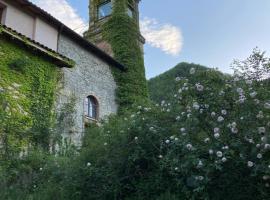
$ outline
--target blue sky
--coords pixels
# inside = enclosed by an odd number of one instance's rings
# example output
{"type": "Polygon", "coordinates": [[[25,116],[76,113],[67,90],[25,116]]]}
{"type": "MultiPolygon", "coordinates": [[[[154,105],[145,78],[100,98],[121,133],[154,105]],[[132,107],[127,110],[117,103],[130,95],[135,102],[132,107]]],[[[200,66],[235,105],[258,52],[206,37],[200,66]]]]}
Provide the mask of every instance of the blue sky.
{"type": "MultiPolygon", "coordinates": [[[[270,51],[270,0],[142,0],[140,7],[140,12],[142,21],[150,21],[151,25],[146,31],[154,31],[154,34],[150,33],[145,33],[150,42],[145,45],[145,61],[147,78],[155,76],[173,67],[180,62],[191,62],[208,66],[209,67],[217,67],[224,72],[230,72],[230,63],[235,59],[244,59],[250,55],[252,49],[258,46],[261,50],[270,51]],[[179,43],[177,47],[172,47],[172,43],[179,43]]],[[[66,2],[85,23],[88,21],[88,0],[46,0],[45,2],[53,1],[62,3],[66,2]]],[[[47,11],[52,13],[51,8],[47,7],[47,11]]],[[[41,0],[32,0],[37,3],[41,0]]],[[[41,7],[47,5],[40,5],[41,7]]]]}

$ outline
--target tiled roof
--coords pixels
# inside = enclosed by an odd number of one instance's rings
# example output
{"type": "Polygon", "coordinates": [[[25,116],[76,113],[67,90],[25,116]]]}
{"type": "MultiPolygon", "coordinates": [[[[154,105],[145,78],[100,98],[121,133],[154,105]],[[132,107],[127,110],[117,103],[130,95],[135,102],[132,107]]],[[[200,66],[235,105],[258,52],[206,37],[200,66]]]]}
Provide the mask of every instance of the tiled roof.
{"type": "Polygon", "coordinates": [[[24,7],[28,9],[32,12],[48,21],[48,23],[52,24],[58,27],[61,32],[66,34],[74,40],[79,44],[109,64],[110,64],[122,70],[126,70],[124,66],[109,55],[96,46],[85,39],[77,33],[65,25],[54,17],[44,10],[27,0],[12,0],[12,2],[15,2],[24,7]]]}
{"type": "Polygon", "coordinates": [[[74,61],[67,57],[35,41],[27,37],[8,27],[4,25],[0,24],[0,35],[2,34],[7,36],[12,39],[17,41],[28,47],[30,47],[42,54],[48,56],[52,59],[61,67],[73,67],[75,63],[74,61]]]}

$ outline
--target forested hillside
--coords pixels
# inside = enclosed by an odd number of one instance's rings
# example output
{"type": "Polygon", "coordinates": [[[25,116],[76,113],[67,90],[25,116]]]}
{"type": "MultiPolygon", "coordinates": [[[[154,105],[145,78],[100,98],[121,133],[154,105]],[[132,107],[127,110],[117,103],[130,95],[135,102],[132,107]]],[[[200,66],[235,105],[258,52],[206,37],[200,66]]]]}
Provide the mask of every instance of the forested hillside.
{"type": "Polygon", "coordinates": [[[175,79],[176,77],[180,77],[191,78],[191,82],[192,80],[193,82],[192,77],[190,74],[190,69],[193,68],[197,71],[201,71],[209,69],[208,68],[204,66],[196,64],[183,62],[181,63],[180,63],[170,70],[158,76],[153,78],[148,81],[148,85],[151,99],[155,102],[159,103],[163,100],[167,100],[165,101],[171,100],[172,97],[173,99],[173,92],[174,94],[176,90],[175,79]]]}

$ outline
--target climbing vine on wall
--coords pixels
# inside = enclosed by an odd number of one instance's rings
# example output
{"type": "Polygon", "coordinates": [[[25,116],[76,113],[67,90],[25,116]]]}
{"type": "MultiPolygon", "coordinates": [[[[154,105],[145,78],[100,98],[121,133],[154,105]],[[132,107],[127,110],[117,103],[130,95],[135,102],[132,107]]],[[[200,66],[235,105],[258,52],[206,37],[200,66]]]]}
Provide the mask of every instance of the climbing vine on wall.
{"type": "Polygon", "coordinates": [[[30,144],[43,147],[48,149],[51,130],[50,129],[54,122],[54,114],[53,110],[54,102],[55,90],[57,83],[59,73],[57,67],[53,64],[47,61],[33,52],[28,51],[14,42],[2,37],[0,39],[0,116],[1,120],[0,129],[0,139],[6,149],[4,150],[6,154],[10,152],[14,152],[15,148],[20,153],[22,147],[26,147],[30,144]]]}
{"type": "Polygon", "coordinates": [[[119,71],[114,70],[114,74],[118,85],[117,98],[118,96],[118,102],[120,105],[120,111],[130,107],[132,104],[147,100],[148,100],[148,93],[147,84],[145,76],[144,60],[142,51],[138,40],[140,34],[138,25],[135,20],[127,15],[127,7],[128,3],[127,0],[115,0],[114,2],[112,15],[106,23],[102,27],[103,32],[103,36],[110,44],[112,48],[114,54],[114,58],[121,63],[128,69],[123,73],[119,73],[119,71]]]}

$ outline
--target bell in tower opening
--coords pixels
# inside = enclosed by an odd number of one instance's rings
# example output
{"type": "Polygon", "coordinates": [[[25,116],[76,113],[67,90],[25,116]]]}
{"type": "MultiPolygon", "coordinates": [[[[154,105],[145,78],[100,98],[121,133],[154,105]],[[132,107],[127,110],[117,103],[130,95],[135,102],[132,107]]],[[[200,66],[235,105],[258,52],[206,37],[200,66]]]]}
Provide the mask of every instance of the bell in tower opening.
{"type": "MultiPolygon", "coordinates": [[[[101,49],[105,52],[114,57],[114,54],[110,44],[104,38],[102,31],[103,31],[102,27],[112,16],[115,3],[119,0],[93,0],[89,0],[89,30],[84,33],[84,37],[91,42],[101,49]]],[[[139,30],[139,1],[141,0],[120,0],[121,1],[126,1],[125,9],[124,13],[133,20],[133,22],[138,28],[139,30]]],[[[138,42],[141,49],[143,55],[143,46],[145,42],[145,40],[143,36],[139,33],[138,36],[138,42]]]]}

